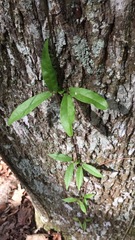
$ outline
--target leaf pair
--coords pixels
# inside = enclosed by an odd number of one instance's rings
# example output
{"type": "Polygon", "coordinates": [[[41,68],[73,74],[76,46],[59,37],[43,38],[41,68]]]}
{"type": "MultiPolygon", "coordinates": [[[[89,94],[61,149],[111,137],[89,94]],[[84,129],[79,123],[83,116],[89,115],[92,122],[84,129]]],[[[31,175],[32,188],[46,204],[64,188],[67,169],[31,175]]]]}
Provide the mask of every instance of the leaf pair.
{"type": "MultiPolygon", "coordinates": [[[[67,190],[69,186],[73,176],[74,167],[74,163],[72,162],[67,168],[64,178],[65,186],[66,184],[66,188],[67,190]]],[[[48,154],[48,156],[49,156],[53,159],[57,161],[66,162],[70,162],[72,161],[72,157],[62,154],[55,153],[53,154],[48,154]]]]}
{"type": "Polygon", "coordinates": [[[71,137],[73,134],[73,130],[72,126],[74,122],[75,118],[75,110],[74,106],[73,99],[74,98],[84,103],[91,104],[92,104],[97,108],[102,110],[106,110],[108,107],[107,101],[102,97],[98,94],[90,90],[82,88],[74,87],[70,87],[69,90],[69,94],[64,94],[61,104],[60,111],[60,117],[62,125],[66,133],[71,137]]]}
{"type": "Polygon", "coordinates": [[[94,194],[86,194],[82,197],[84,198],[79,199],[81,198],[76,198],[72,197],[63,199],[64,202],[68,203],[72,203],[76,202],[79,206],[82,212],[86,214],[87,210],[87,206],[88,204],[87,200],[93,198],[94,194]]]}
{"type": "Polygon", "coordinates": [[[103,177],[102,175],[96,168],[91,165],[84,163],[82,164],[78,167],[77,166],[76,175],[76,184],[79,191],[80,191],[80,189],[83,183],[84,174],[84,170],[91,174],[92,175],[98,178],[102,178],[103,177]]]}
{"type": "MultiPolygon", "coordinates": [[[[57,93],[63,94],[64,90],[60,92],[59,93],[59,88],[57,78],[57,74],[52,64],[52,63],[49,52],[49,43],[47,39],[43,47],[41,62],[41,65],[42,75],[45,82],[50,92],[46,92],[38,94],[35,96],[30,98],[18,106],[13,112],[8,120],[8,124],[11,125],[13,122],[18,120],[22,118],[28,114],[32,111],[44,101],[51,97],[52,96],[52,92],[57,93]]],[[[69,94],[65,93],[62,99],[60,110],[60,117],[61,123],[65,131],[70,137],[73,136],[73,130],[72,126],[75,120],[75,109],[73,99],[74,98],[82,102],[92,104],[99,109],[104,110],[108,108],[108,105],[105,99],[98,94],[92,91],[87,89],[74,87],[70,87],[69,90],[69,94]]]]}
{"type": "Polygon", "coordinates": [[[70,162],[69,167],[68,165],[67,169],[65,173],[64,180],[66,186],[66,190],[68,189],[72,179],[73,178],[74,170],[76,167],[77,165],[76,174],[76,184],[79,191],[83,183],[84,174],[84,170],[91,174],[92,175],[98,178],[102,178],[102,174],[94,167],[88,164],[84,163],[82,164],[78,161],[74,162],[72,161],[72,157],[62,154],[55,153],[53,154],[49,154],[50,157],[57,161],[66,162],[70,162]],[[79,167],[78,165],[79,163],[79,167]]]}
{"type": "Polygon", "coordinates": [[[55,70],[52,65],[51,59],[49,53],[48,44],[48,40],[46,40],[43,49],[41,63],[41,67],[43,78],[49,90],[49,91],[38,94],[35,96],[30,98],[18,106],[12,113],[9,119],[8,120],[8,125],[10,125],[14,122],[21,119],[22,118],[31,112],[44,101],[48,99],[52,96],[52,92],[58,92],[58,85],[57,78],[57,74],[55,70]]]}
{"type": "Polygon", "coordinates": [[[81,221],[79,221],[81,220],[77,217],[72,218],[77,222],[78,222],[83,231],[85,231],[87,227],[87,223],[91,222],[91,219],[85,218],[83,222],[81,221]]]}

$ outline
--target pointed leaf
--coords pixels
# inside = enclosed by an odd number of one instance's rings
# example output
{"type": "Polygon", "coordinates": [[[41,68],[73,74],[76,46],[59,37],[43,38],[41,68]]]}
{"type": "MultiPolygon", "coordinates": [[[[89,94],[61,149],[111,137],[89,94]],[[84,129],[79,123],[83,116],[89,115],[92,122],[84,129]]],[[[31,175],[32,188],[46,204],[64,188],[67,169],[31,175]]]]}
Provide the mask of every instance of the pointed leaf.
{"type": "Polygon", "coordinates": [[[78,203],[78,204],[80,207],[80,208],[82,211],[83,212],[86,214],[87,211],[85,206],[83,202],[79,200],[78,203]]]}
{"type": "Polygon", "coordinates": [[[89,194],[85,194],[84,197],[86,199],[90,199],[94,197],[92,196],[96,195],[91,193],[89,194]]]}
{"type": "Polygon", "coordinates": [[[74,167],[80,164],[80,161],[75,161],[74,163],[74,167]]]}
{"type": "Polygon", "coordinates": [[[84,230],[85,232],[87,225],[85,219],[82,225],[83,232],[84,230]]]}
{"type": "Polygon", "coordinates": [[[72,159],[72,157],[62,154],[56,153],[52,153],[54,154],[48,154],[48,156],[49,156],[55,160],[57,161],[66,162],[70,162],[72,159]]]}
{"type": "Polygon", "coordinates": [[[98,178],[102,178],[103,176],[96,168],[88,164],[84,163],[83,162],[82,166],[84,170],[88,172],[92,175],[98,178]]]}
{"type": "Polygon", "coordinates": [[[87,199],[84,198],[83,201],[83,202],[86,207],[88,203],[87,199]]]}
{"type": "Polygon", "coordinates": [[[82,166],[80,166],[77,168],[76,175],[76,182],[78,190],[80,191],[80,189],[82,185],[83,181],[83,171],[82,166]]]}
{"type": "Polygon", "coordinates": [[[72,162],[67,168],[64,179],[66,187],[66,191],[67,190],[69,186],[73,176],[74,165],[72,162]]]}
{"type": "Polygon", "coordinates": [[[51,97],[53,95],[49,92],[42,92],[44,93],[37,94],[37,95],[30,98],[18,106],[12,113],[9,119],[8,120],[8,125],[10,125],[14,122],[22,118],[31,112],[44,101],[51,97]]]}
{"type": "Polygon", "coordinates": [[[68,135],[69,136],[71,137],[73,134],[73,132],[72,125],[75,119],[75,111],[73,101],[70,95],[66,94],[64,94],[61,104],[60,111],[60,117],[61,123],[65,131],[68,135]]]}
{"type": "Polygon", "coordinates": [[[91,222],[93,220],[86,218],[85,221],[87,222],[91,222]]]}
{"type": "Polygon", "coordinates": [[[75,198],[71,197],[72,198],[66,198],[62,200],[66,202],[69,203],[77,202],[77,200],[79,199],[75,198]]]}
{"type": "Polygon", "coordinates": [[[84,103],[92,104],[97,108],[103,110],[104,110],[108,109],[108,104],[106,100],[101,96],[95,92],[92,91],[84,88],[72,87],[69,88],[70,92],[70,95],[80,101],[84,103]]]}
{"type": "Polygon", "coordinates": [[[81,222],[80,221],[77,217],[73,217],[73,220],[77,222],[81,222]]]}
{"type": "Polygon", "coordinates": [[[79,225],[82,230],[83,228],[83,223],[82,225],[81,221],[79,221],[79,225]]]}
{"type": "Polygon", "coordinates": [[[46,40],[43,47],[41,62],[41,67],[43,78],[48,88],[51,92],[58,92],[58,85],[57,78],[57,74],[54,68],[53,67],[50,56],[48,46],[48,40],[46,40]]]}

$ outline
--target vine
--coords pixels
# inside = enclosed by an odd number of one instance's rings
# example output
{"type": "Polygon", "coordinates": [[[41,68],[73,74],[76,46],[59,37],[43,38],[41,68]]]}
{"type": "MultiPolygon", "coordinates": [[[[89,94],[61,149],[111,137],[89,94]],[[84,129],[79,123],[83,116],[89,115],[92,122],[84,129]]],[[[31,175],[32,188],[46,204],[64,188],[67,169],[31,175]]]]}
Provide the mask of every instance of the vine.
{"type": "Polygon", "coordinates": [[[64,129],[68,136],[73,136],[73,128],[72,126],[74,122],[75,118],[75,109],[73,100],[74,98],[79,101],[84,102],[82,103],[92,104],[97,108],[101,110],[105,110],[108,109],[108,103],[103,97],[96,93],[90,90],[84,88],[72,87],[68,88],[70,89],[63,89],[61,90],[57,80],[57,75],[56,71],[53,66],[52,63],[49,52],[49,48],[48,47],[49,42],[50,41],[46,40],[43,49],[41,63],[41,67],[43,79],[49,90],[49,91],[44,92],[36,95],[30,98],[18,106],[12,113],[9,119],[8,120],[8,124],[10,125],[14,122],[22,118],[28,114],[32,111],[44,101],[48,99],[54,94],[60,94],[62,97],[62,99],[60,107],[60,117],[61,123],[64,129]]]}
{"type": "MultiPolygon", "coordinates": [[[[12,113],[8,120],[8,125],[12,125],[15,121],[19,120],[31,112],[37,107],[44,101],[48,100],[50,98],[55,94],[59,94],[62,98],[60,106],[60,120],[63,128],[69,137],[73,137],[73,124],[75,120],[75,112],[74,99],[87,104],[93,104],[97,109],[104,110],[108,109],[108,104],[106,100],[101,96],[99,94],[88,89],[75,87],[69,87],[69,89],[61,89],[58,83],[57,77],[57,73],[53,66],[50,55],[49,50],[49,40],[46,40],[43,48],[41,62],[41,67],[43,79],[49,91],[43,92],[36,95],[28,99],[17,107],[12,113]]],[[[65,162],[69,164],[67,167],[64,178],[65,185],[67,191],[70,185],[70,184],[75,172],[76,180],[76,185],[79,192],[83,184],[84,172],[86,172],[98,178],[102,178],[102,175],[96,168],[89,164],[81,162],[81,159],[74,160],[70,156],[58,153],[52,153],[47,155],[51,156],[50,157],[57,161],[65,162]]],[[[89,193],[82,196],[81,197],[80,193],[78,197],[70,197],[63,199],[64,202],[69,203],[77,203],[84,214],[87,214],[87,210],[88,202],[94,195],[93,193],[89,193]]],[[[80,227],[85,231],[87,226],[87,223],[91,220],[85,217],[82,222],[79,218],[74,218],[75,221],[79,223],[80,227]]]]}
{"type": "Polygon", "coordinates": [[[84,170],[85,171],[98,178],[102,178],[102,174],[94,167],[91,165],[85,163],[81,163],[81,160],[79,160],[73,161],[72,157],[62,154],[55,153],[53,154],[49,154],[50,157],[57,161],[65,162],[69,162],[70,163],[68,167],[67,168],[64,179],[66,187],[66,190],[68,190],[69,186],[73,176],[74,170],[76,170],[76,184],[79,191],[83,183],[84,174],[84,170]]]}

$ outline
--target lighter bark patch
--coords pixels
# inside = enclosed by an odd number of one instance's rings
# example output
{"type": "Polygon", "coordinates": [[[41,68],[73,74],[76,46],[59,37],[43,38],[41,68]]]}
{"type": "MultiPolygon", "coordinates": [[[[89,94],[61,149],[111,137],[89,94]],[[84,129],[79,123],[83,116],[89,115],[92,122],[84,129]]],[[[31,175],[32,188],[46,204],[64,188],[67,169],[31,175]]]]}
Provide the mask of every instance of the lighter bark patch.
{"type": "Polygon", "coordinates": [[[124,11],[126,7],[129,3],[129,1],[125,0],[113,0],[109,1],[111,2],[111,7],[114,8],[115,8],[117,15],[122,15],[120,14],[124,15],[124,11]]]}
{"type": "Polygon", "coordinates": [[[73,40],[74,44],[73,45],[74,55],[75,55],[77,60],[79,60],[82,64],[83,66],[86,70],[88,74],[92,74],[93,72],[92,67],[93,63],[91,58],[90,57],[91,53],[90,55],[90,50],[87,43],[86,39],[82,39],[78,36],[75,36],[73,40]]]}

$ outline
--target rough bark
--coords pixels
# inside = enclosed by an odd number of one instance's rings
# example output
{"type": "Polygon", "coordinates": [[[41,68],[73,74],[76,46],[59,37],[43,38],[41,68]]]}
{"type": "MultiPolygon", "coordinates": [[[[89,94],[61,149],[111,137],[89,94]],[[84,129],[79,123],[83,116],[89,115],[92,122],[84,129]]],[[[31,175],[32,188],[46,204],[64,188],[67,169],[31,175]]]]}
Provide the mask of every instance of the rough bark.
{"type": "MultiPolygon", "coordinates": [[[[133,220],[134,210],[134,160],[133,156],[134,148],[134,110],[135,54],[135,5],[134,0],[98,0],[94,1],[90,0],[49,0],[49,19],[46,2],[42,0],[0,0],[1,26],[1,59],[0,65],[1,69],[0,88],[0,152],[11,167],[34,197],[34,201],[39,201],[44,210],[44,222],[45,226],[61,229],[66,239],[124,239],[125,234],[133,220]],[[56,96],[44,103],[28,116],[9,127],[7,123],[7,119],[16,106],[33,95],[46,89],[42,82],[40,63],[40,58],[44,40],[49,37],[55,47],[57,60],[59,81],[63,80],[63,85],[85,87],[96,91],[106,97],[109,103],[109,111],[99,111],[90,106],[76,103],[76,121],[74,125],[74,137],[69,139],[63,130],[59,120],[59,100],[56,96]],[[93,177],[86,176],[84,185],[81,191],[85,193],[95,192],[94,202],[90,202],[88,216],[92,220],[84,234],[74,222],[73,217],[78,215],[84,217],[77,206],[64,204],[62,198],[79,194],[73,181],[69,191],[65,191],[63,178],[66,165],[54,161],[49,158],[47,153],[60,152],[71,155],[76,152],[80,155],[83,162],[97,164],[102,171],[104,177],[101,181],[93,177]]],[[[130,239],[129,234],[125,239],[130,239]]]]}

